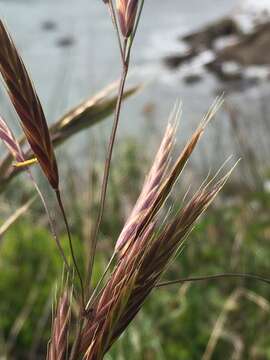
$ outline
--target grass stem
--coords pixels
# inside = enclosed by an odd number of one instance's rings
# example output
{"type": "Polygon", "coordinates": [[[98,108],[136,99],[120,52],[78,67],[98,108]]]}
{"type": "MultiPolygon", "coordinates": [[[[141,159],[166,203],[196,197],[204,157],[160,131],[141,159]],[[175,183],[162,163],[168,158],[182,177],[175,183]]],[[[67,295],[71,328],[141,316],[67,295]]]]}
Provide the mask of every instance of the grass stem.
{"type": "Polygon", "coordinates": [[[211,280],[216,280],[224,278],[242,278],[254,280],[266,283],[266,284],[270,284],[270,279],[262,277],[258,275],[251,274],[237,273],[220,273],[222,274],[209,275],[205,276],[191,277],[183,278],[171,281],[163,282],[156,285],[156,289],[157,288],[165,287],[169,285],[179,284],[187,282],[203,281],[206,280],[206,281],[211,280]]]}
{"type": "Polygon", "coordinates": [[[65,223],[66,229],[68,236],[70,250],[73,264],[79,280],[81,289],[81,310],[83,311],[85,307],[84,301],[85,303],[84,288],[83,281],[79,269],[75,255],[73,246],[72,241],[71,234],[68,222],[63,204],[61,197],[60,191],[56,190],[55,192],[60,209],[65,223]]]}

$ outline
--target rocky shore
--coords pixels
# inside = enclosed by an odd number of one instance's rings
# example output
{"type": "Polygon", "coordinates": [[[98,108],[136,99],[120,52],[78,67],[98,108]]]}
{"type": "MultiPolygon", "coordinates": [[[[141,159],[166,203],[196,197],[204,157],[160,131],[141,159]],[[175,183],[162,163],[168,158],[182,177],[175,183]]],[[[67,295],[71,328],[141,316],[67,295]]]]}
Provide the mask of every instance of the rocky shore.
{"type": "Polygon", "coordinates": [[[204,71],[209,71],[216,75],[220,80],[228,82],[256,82],[264,79],[270,79],[270,6],[270,2],[261,0],[256,2],[248,1],[244,1],[242,6],[236,8],[234,12],[194,32],[187,34],[178,39],[183,43],[183,52],[170,55],[164,59],[164,62],[170,69],[183,68],[183,78],[188,82],[198,81],[203,75],[204,71]]]}

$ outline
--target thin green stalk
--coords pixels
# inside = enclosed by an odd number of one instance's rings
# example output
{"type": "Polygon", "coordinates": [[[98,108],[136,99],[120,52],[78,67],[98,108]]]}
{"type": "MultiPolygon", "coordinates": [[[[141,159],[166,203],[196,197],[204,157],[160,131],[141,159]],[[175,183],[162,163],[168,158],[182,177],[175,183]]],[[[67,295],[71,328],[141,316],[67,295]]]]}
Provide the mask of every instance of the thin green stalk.
{"type": "Polygon", "coordinates": [[[61,197],[60,191],[56,190],[55,192],[58,203],[64,220],[68,237],[70,250],[73,264],[74,264],[75,270],[78,276],[80,284],[81,290],[81,310],[83,311],[85,307],[85,303],[84,287],[82,277],[79,270],[74,251],[72,241],[71,234],[68,222],[63,204],[61,197]]]}
{"type": "Polygon", "coordinates": [[[222,274],[209,275],[205,276],[191,277],[183,278],[171,281],[163,282],[160,283],[156,285],[156,289],[157,288],[165,287],[169,285],[179,284],[187,282],[201,281],[208,280],[217,280],[223,278],[242,278],[254,280],[262,282],[268,284],[270,284],[270,279],[262,277],[258,275],[249,274],[237,273],[220,273],[222,274]]]}

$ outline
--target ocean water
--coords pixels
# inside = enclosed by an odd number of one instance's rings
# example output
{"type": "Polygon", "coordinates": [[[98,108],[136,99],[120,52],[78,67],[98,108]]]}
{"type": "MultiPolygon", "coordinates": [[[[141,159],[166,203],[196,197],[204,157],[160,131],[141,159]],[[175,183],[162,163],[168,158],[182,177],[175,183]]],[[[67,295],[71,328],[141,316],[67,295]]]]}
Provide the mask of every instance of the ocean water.
{"type": "MultiPolygon", "coordinates": [[[[114,32],[103,1],[98,0],[0,0],[0,16],[6,23],[29,69],[39,94],[48,119],[51,123],[74,105],[92,95],[119,77],[120,71],[120,61],[114,32]]],[[[143,14],[133,50],[130,82],[142,82],[145,86],[142,92],[129,100],[129,106],[124,105],[119,131],[121,135],[129,134],[140,136],[145,123],[150,119],[155,128],[161,129],[165,127],[170,110],[177,99],[183,102],[183,118],[181,122],[181,136],[186,136],[199,122],[203,114],[216,96],[217,81],[209,74],[200,82],[190,86],[181,81],[177,73],[172,72],[165,67],[162,60],[164,56],[175,53],[182,46],[178,40],[179,36],[193,30],[232,11],[236,4],[236,0],[204,0],[203,3],[196,0],[183,1],[175,0],[146,0],[143,14]]],[[[15,115],[2,91],[0,95],[1,112],[13,122],[15,115]]],[[[73,141],[77,150],[89,135],[84,133],[73,141]]],[[[210,139],[214,138],[215,146],[217,141],[215,132],[210,130],[210,139]]],[[[109,120],[103,125],[105,133],[109,127],[109,120]]],[[[209,148],[210,141],[206,141],[205,147],[209,148]]],[[[221,119],[218,127],[223,127],[221,119]]]]}

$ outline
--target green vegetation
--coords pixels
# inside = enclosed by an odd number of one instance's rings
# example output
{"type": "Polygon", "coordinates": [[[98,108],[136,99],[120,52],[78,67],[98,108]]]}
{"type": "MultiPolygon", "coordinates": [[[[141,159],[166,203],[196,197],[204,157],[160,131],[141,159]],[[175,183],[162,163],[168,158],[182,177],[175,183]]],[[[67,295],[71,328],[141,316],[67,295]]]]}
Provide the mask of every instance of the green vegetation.
{"type": "MultiPolygon", "coordinates": [[[[247,279],[220,279],[172,286],[155,290],[140,314],[129,327],[127,331],[113,347],[106,359],[176,359],[201,359],[206,350],[210,338],[220,314],[225,311],[225,319],[210,359],[229,358],[235,352],[241,352],[241,358],[270,359],[269,315],[270,311],[270,286],[247,279]],[[229,297],[237,291],[243,291],[230,306],[226,308],[229,297]]],[[[55,297],[57,280],[62,272],[62,263],[41,212],[35,202],[35,217],[31,211],[10,228],[1,241],[0,262],[0,291],[1,295],[0,310],[0,332],[3,344],[12,345],[15,359],[28,359],[30,349],[34,359],[41,358],[50,334],[51,300],[55,297]],[[13,329],[21,316],[23,321],[17,332],[13,329]]],[[[269,243],[270,221],[268,215],[270,200],[270,194],[255,191],[248,195],[240,193],[232,198],[225,194],[208,212],[201,220],[194,230],[181,254],[169,269],[165,278],[170,280],[193,275],[207,275],[226,272],[239,272],[254,273],[267,276],[270,256],[269,243]]],[[[127,139],[119,144],[109,186],[109,196],[101,231],[102,237],[99,243],[98,256],[94,278],[97,280],[102,272],[113,248],[114,243],[121,229],[127,213],[133,204],[143,181],[143,175],[149,164],[146,154],[142,154],[137,142],[133,139],[127,139]],[[135,191],[130,193],[130,186],[135,191]],[[144,167],[139,166],[143,161],[144,167]]],[[[73,219],[72,228],[77,255],[81,254],[79,262],[82,270],[85,258],[84,244],[87,240],[87,232],[82,231],[86,211],[96,214],[96,202],[92,199],[91,210],[85,200],[85,195],[76,190],[79,186],[70,178],[67,188],[74,193],[69,199],[76,199],[77,209],[74,203],[67,206],[70,218],[73,219]]],[[[93,187],[97,186],[98,166],[92,171],[93,187]]],[[[62,240],[67,246],[65,236],[62,240]]],[[[20,190],[22,199],[24,190],[20,190]]]]}

